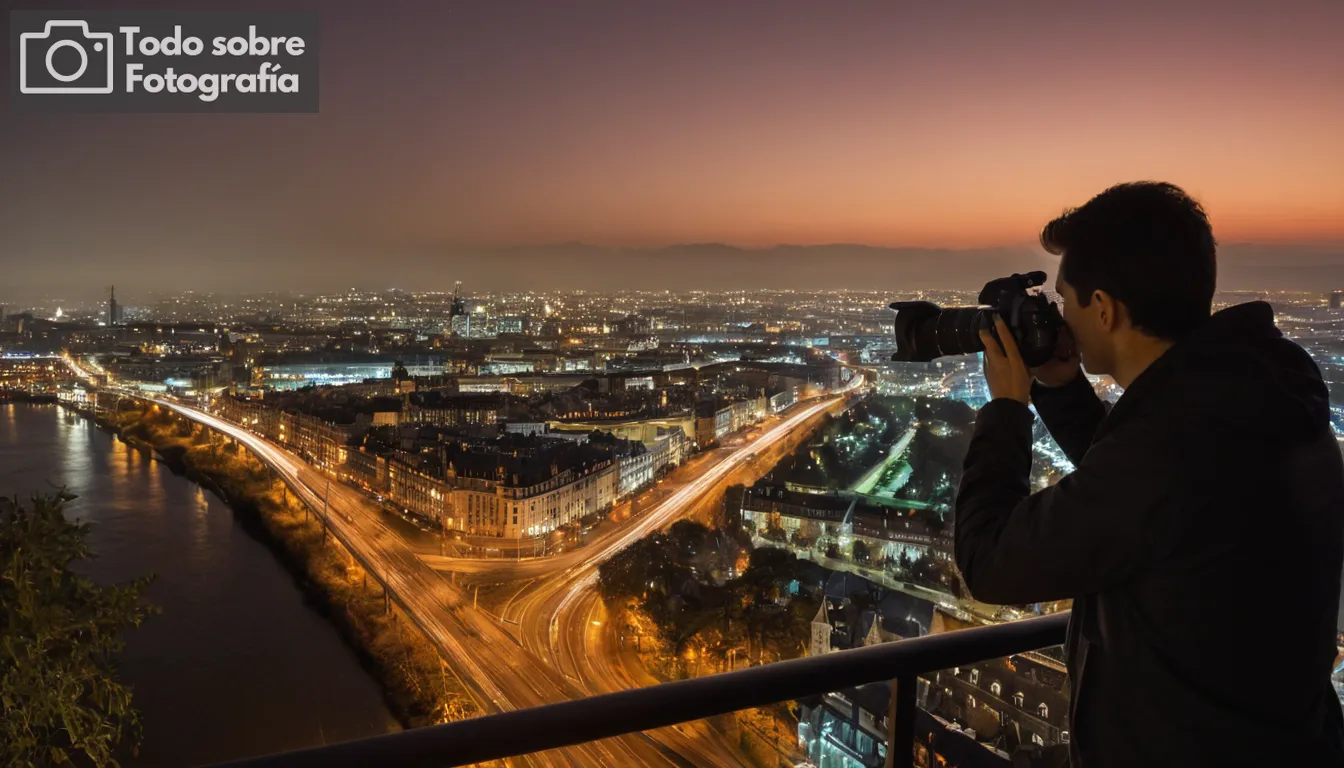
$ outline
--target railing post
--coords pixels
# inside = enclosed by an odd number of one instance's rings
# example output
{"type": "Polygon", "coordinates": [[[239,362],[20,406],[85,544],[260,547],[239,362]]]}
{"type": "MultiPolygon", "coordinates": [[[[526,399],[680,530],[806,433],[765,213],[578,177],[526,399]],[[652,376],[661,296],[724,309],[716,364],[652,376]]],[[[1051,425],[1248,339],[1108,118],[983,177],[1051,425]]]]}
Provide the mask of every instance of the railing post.
{"type": "Polygon", "coordinates": [[[917,704],[916,697],[918,677],[911,675],[892,680],[888,711],[888,750],[884,768],[911,768],[914,764],[914,734],[917,704]]]}

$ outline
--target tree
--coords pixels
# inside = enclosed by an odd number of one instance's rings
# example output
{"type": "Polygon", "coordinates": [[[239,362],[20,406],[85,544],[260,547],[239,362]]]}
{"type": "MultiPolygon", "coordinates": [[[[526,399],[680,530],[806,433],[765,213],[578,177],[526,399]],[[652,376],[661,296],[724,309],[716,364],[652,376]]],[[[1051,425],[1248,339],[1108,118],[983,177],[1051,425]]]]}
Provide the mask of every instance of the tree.
{"type": "Polygon", "coordinates": [[[748,567],[740,580],[751,600],[758,605],[778,600],[782,588],[798,578],[800,565],[797,556],[791,551],[770,547],[761,547],[750,552],[748,567]]]}
{"type": "Polygon", "coordinates": [[[680,565],[689,565],[699,552],[705,548],[705,542],[710,533],[709,529],[704,525],[698,522],[690,520],[678,520],[671,525],[668,535],[673,551],[674,562],[680,565]]]}
{"type": "Polygon", "coordinates": [[[742,512],[744,497],[746,486],[739,484],[735,484],[726,489],[722,504],[718,507],[715,522],[717,527],[730,531],[737,531],[744,523],[742,512]]]}
{"type": "Polygon", "coordinates": [[[62,506],[75,496],[62,492],[53,496],[35,496],[27,507],[15,499],[0,499],[0,761],[10,765],[74,765],[76,760],[100,766],[119,765],[113,754],[124,745],[136,754],[141,734],[139,715],[131,706],[131,691],[116,678],[117,661],[124,646],[123,631],[137,626],[157,609],[141,602],[152,576],[103,588],[70,569],[72,562],[93,558],[87,543],[88,524],[65,520],[62,506]]]}
{"type": "Polygon", "coordinates": [[[668,582],[672,575],[672,563],[669,558],[671,548],[666,537],[660,534],[654,534],[636,542],[604,563],[599,568],[599,588],[604,598],[610,601],[642,596],[647,590],[652,589],[665,593],[669,591],[668,582]]]}

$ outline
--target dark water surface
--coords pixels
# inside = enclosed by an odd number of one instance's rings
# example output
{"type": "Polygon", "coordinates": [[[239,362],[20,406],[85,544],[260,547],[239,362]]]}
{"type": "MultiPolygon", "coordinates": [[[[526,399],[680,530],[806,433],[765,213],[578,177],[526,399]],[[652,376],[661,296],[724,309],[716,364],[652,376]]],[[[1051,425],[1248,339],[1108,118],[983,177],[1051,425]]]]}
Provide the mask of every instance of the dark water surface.
{"type": "Polygon", "coordinates": [[[330,623],[306,603],[292,578],[267,547],[248,534],[219,499],[74,414],[56,407],[0,403],[0,494],[25,496],[62,485],[80,497],[67,505],[70,515],[93,523],[90,544],[99,557],[85,569],[101,584],[153,573],[159,575],[148,596],[164,610],[129,635],[122,678],[134,687],[134,702],[143,715],[145,734],[140,757],[129,766],[193,765],[383,733],[398,727],[383,701],[379,687],[330,623]]]}

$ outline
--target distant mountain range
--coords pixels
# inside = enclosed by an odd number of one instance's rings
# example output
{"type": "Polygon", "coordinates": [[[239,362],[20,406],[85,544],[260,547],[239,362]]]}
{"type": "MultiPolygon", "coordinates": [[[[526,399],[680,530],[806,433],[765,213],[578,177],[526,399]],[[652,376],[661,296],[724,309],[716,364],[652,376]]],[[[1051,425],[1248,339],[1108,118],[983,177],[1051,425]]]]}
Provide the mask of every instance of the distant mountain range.
{"type": "MultiPolygon", "coordinates": [[[[512,276],[526,283],[528,273],[551,273],[556,287],[568,286],[598,290],[623,289],[709,290],[734,289],[866,289],[905,290],[961,286],[967,282],[983,282],[1001,274],[1053,267],[1052,261],[1026,247],[959,250],[888,248],[851,244],[800,246],[787,244],[755,250],[717,243],[680,244],[656,248],[627,248],[570,243],[550,246],[501,248],[489,262],[516,265],[522,270],[512,276]]],[[[469,271],[475,265],[463,265],[469,271]]]]}
{"type": "MultiPolygon", "coordinates": [[[[522,246],[454,254],[438,262],[482,291],[517,286],[530,289],[647,290],[842,289],[893,291],[946,288],[976,289],[993,277],[1038,269],[1047,270],[1053,281],[1057,260],[1033,245],[972,249],[895,248],[855,244],[785,245],[752,249],[717,243],[689,243],[656,248],[609,247],[582,243],[567,243],[543,246],[522,246]]],[[[1230,244],[1219,247],[1219,287],[1224,290],[1325,290],[1344,287],[1344,244],[1310,245],[1230,244]]]]}
{"type": "MultiPolygon", "coordinates": [[[[645,248],[569,243],[488,249],[436,246],[402,247],[353,242],[337,244],[241,249],[228,259],[199,256],[187,263],[168,252],[141,260],[89,257],[60,271],[33,269],[0,281],[0,302],[16,303],[38,294],[99,301],[105,297],[105,286],[135,274],[131,293],[190,290],[242,293],[270,290],[322,292],[359,288],[452,291],[454,281],[461,280],[467,293],[504,290],[681,291],[848,289],[894,294],[927,289],[978,290],[988,280],[1017,272],[1044,270],[1054,279],[1058,261],[1033,243],[974,249],[903,248],[854,244],[798,245],[746,248],[718,243],[692,243],[645,248]],[[89,284],[71,284],[70,274],[88,275],[89,284]]],[[[1321,291],[1344,289],[1344,243],[1323,245],[1231,244],[1220,246],[1219,287],[1224,290],[1292,290],[1321,291]]]]}

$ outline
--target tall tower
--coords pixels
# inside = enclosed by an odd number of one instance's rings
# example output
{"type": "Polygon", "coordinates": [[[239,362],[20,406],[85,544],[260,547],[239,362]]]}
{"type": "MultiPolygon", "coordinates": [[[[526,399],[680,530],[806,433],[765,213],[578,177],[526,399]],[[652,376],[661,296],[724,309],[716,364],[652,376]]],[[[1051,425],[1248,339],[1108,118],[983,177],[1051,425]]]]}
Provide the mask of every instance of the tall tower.
{"type": "Polygon", "coordinates": [[[829,621],[827,606],[827,598],[823,595],[818,613],[811,624],[811,640],[808,655],[813,656],[823,655],[831,651],[831,637],[833,628],[829,621]]]}
{"type": "Polygon", "coordinates": [[[111,286],[108,304],[108,327],[117,325],[119,322],[119,307],[115,297],[115,287],[111,286]]]}
{"type": "Polygon", "coordinates": [[[1332,309],[1340,309],[1344,304],[1344,291],[1340,291],[1336,290],[1331,293],[1329,307],[1332,309]]]}
{"type": "Polygon", "coordinates": [[[457,281],[452,299],[447,329],[451,334],[462,337],[467,336],[469,331],[470,315],[466,309],[465,302],[461,295],[461,281],[457,281]]]}
{"type": "Polygon", "coordinates": [[[450,310],[450,317],[466,314],[465,304],[460,294],[462,284],[460,280],[456,282],[450,310]]]}

